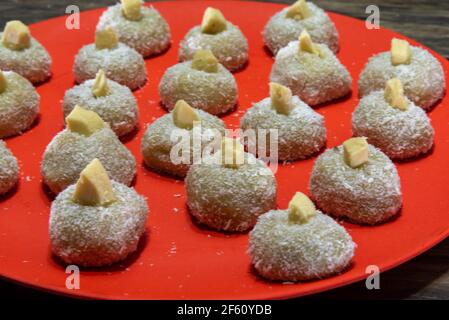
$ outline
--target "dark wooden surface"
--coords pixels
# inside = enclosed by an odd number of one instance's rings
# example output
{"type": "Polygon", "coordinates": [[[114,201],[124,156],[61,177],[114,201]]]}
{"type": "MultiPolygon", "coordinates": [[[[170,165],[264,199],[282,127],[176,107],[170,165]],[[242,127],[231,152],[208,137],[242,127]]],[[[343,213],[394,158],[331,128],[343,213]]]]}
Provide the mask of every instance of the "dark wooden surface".
{"type": "MultiPolygon", "coordinates": [[[[381,274],[380,290],[367,290],[363,281],[343,288],[312,296],[311,299],[346,299],[449,299],[449,238],[418,257],[392,270],[381,274]]],[[[366,17],[365,8],[370,4],[376,4],[381,10],[380,22],[382,27],[389,28],[413,38],[430,47],[444,56],[449,57],[449,0],[338,0],[316,0],[315,3],[328,10],[362,19],[366,17]]],[[[0,0],[0,27],[8,20],[19,19],[27,23],[36,22],[64,14],[66,6],[70,4],[78,5],[83,10],[106,6],[116,2],[112,0],[32,0],[0,0]]],[[[64,298],[22,287],[0,279],[0,298],[64,299],[64,298]]],[[[282,3],[291,3],[294,1],[271,1],[282,3]]]]}

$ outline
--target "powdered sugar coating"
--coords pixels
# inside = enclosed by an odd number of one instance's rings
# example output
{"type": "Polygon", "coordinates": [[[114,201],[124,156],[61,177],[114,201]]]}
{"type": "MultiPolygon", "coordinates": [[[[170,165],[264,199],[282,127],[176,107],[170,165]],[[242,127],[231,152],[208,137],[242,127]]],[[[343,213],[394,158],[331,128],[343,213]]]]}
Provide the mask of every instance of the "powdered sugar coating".
{"type": "Polygon", "coordinates": [[[89,79],[94,79],[99,70],[103,69],[108,78],[128,87],[132,90],[134,90],[144,85],[146,81],[147,75],[144,61],[141,55],[133,49],[122,43],[119,43],[116,48],[97,50],[95,44],[90,44],[82,47],[76,56],[73,68],[76,82],[81,83],[89,79]]]}
{"type": "Polygon", "coordinates": [[[157,10],[153,7],[146,7],[142,6],[141,11],[142,19],[135,21],[129,20],[125,18],[122,12],[121,3],[110,7],[104,12],[100,18],[96,28],[97,30],[103,30],[109,27],[116,31],[119,37],[119,41],[138,51],[143,57],[147,57],[158,54],[166,50],[170,45],[171,38],[170,29],[167,23],[157,10]]]}
{"type": "MultiPolygon", "coordinates": [[[[51,58],[45,48],[35,39],[31,37],[30,47],[22,50],[12,50],[6,47],[0,42],[0,69],[3,70],[13,71],[21,75],[34,84],[42,82],[48,79],[51,75],[51,58]]],[[[0,33],[0,38],[2,37],[2,33],[0,33]]]]}
{"type": "Polygon", "coordinates": [[[134,177],[136,170],[136,160],[129,150],[122,144],[115,134],[108,126],[87,137],[65,129],[56,135],[46,148],[41,165],[41,172],[45,182],[54,193],[58,193],[77,181],[81,172],[93,159],[98,158],[108,173],[110,178],[126,185],[130,185],[134,177]]]}
{"type": "Polygon", "coordinates": [[[211,73],[191,68],[192,62],[188,61],[173,66],[166,70],[159,85],[159,93],[163,104],[168,110],[172,110],[178,100],[184,100],[191,106],[195,108],[200,109],[215,115],[221,114],[233,109],[236,104],[238,95],[236,82],[232,74],[226,68],[221,65],[218,66],[218,72],[211,73]]]}
{"type": "Polygon", "coordinates": [[[109,265],[122,260],[137,249],[138,242],[145,230],[148,208],[145,198],[137,194],[135,190],[112,180],[112,186],[117,198],[115,202],[106,207],[98,206],[85,206],[75,203],[72,199],[76,185],[70,186],[56,197],[51,206],[49,225],[49,231],[52,249],[53,253],[64,261],[65,263],[88,267],[109,265]]]}
{"type": "MultiPolygon", "coordinates": [[[[191,139],[193,139],[193,131],[179,128],[174,124],[171,112],[159,118],[154,122],[148,126],[141,143],[141,150],[146,165],[153,170],[181,178],[185,177],[190,167],[190,164],[179,163],[175,164],[170,157],[170,153],[172,149],[179,141],[171,141],[171,135],[177,129],[180,133],[184,132],[189,134],[191,139]]],[[[222,120],[201,110],[197,110],[199,116],[201,120],[201,138],[203,142],[202,149],[212,140],[213,136],[207,134],[210,129],[214,129],[216,133],[224,135],[225,131],[225,126],[222,120]]],[[[193,152],[191,149],[191,159],[193,156],[193,152]]]]}
{"type": "Polygon", "coordinates": [[[238,27],[227,21],[227,29],[217,34],[206,34],[201,32],[201,26],[194,26],[187,34],[180,44],[179,53],[179,57],[180,61],[191,60],[198,49],[210,49],[221,64],[231,71],[235,71],[243,67],[247,63],[248,57],[248,43],[245,37],[238,27]]]}
{"type": "Polygon", "coordinates": [[[369,145],[369,161],[358,168],[352,168],[345,163],[343,155],[343,147],[339,146],[327,150],[318,157],[313,168],[309,184],[312,197],[322,211],[337,217],[343,217],[360,224],[377,224],[385,221],[397,214],[402,205],[402,198],[399,175],[395,166],[387,156],[374,146],[369,145]]]}
{"type": "Polygon", "coordinates": [[[265,43],[274,56],[282,48],[288,45],[289,42],[297,40],[303,30],[307,30],[314,42],[318,43],[322,43],[326,45],[335,53],[339,51],[339,36],[336,27],[324,10],[315,5],[314,3],[308,2],[307,4],[313,16],[300,20],[285,17],[289,8],[285,8],[271,17],[264,29],[263,34],[265,43]]]}
{"type": "Polygon", "coordinates": [[[8,148],[4,142],[0,139],[0,196],[6,193],[9,191],[16,185],[19,178],[19,168],[18,163],[16,158],[8,148]]]}
{"type": "Polygon", "coordinates": [[[0,138],[2,138],[14,135],[19,134],[28,129],[34,122],[39,112],[40,97],[31,83],[27,79],[16,73],[11,71],[4,71],[4,75],[7,84],[4,92],[0,93],[0,138]]]}
{"type": "Polygon", "coordinates": [[[128,87],[121,85],[113,80],[107,79],[108,93],[106,96],[96,97],[92,92],[92,88],[95,80],[88,80],[79,85],[67,90],[64,97],[62,106],[65,118],[77,104],[87,109],[95,112],[106,122],[110,125],[112,130],[119,136],[129,133],[138,125],[138,108],[136,100],[128,87]]]}
{"type": "Polygon", "coordinates": [[[422,109],[406,98],[409,103],[408,109],[404,111],[391,107],[385,100],[383,90],[373,92],[362,98],[352,116],[352,128],[354,136],[364,136],[368,138],[369,143],[379,148],[388,156],[393,159],[403,159],[417,156],[427,152],[432,148],[434,139],[434,130],[426,113],[422,109]]]}
{"type": "Polygon", "coordinates": [[[288,210],[272,210],[260,216],[254,228],[249,235],[249,247],[248,251],[253,265],[260,275],[270,280],[285,281],[300,281],[325,278],[343,271],[350,263],[354,255],[354,251],[356,246],[351,237],[344,228],[331,218],[318,211],[315,217],[305,224],[293,224],[288,221],[288,210]]]}
{"type": "MultiPolygon", "coordinates": [[[[192,165],[185,179],[187,202],[191,214],[201,223],[218,230],[237,232],[241,232],[253,227],[259,215],[276,207],[276,180],[269,168],[261,161],[255,159],[253,155],[245,153],[246,162],[236,169],[225,167],[218,163],[208,163],[206,159],[203,163],[192,165]],[[249,157],[255,162],[248,162],[249,157]]],[[[221,157],[221,153],[217,152],[214,156],[221,157]]]]}
{"type": "Polygon", "coordinates": [[[412,55],[412,59],[409,65],[404,64],[396,66],[391,65],[391,54],[389,51],[378,54],[371,57],[361,73],[358,84],[359,90],[359,96],[364,96],[371,92],[384,89],[386,82],[391,79],[397,77],[402,83],[404,87],[404,92],[410,100],[425,110],[427,110],[444,96],[445,88],[445,79],[443,69],[439,61],[426,50],[418,47],[411,46],[412,55]]]}
{"type": "Polygon", "coordinates": [[[295,96],[296,95],[307,104],[312,106],[342,97],[349,93],[351,89],[352,80],[347,70],[341,63],[328,47],[322,44],[316,44],[325,57],[323,57],[305,52],[299,51],[299,41],[292,41],[285,47],[280,50],[276,56],[274,64],[271,71],[270,81],[281,84],[290,88],[295,96]]]}
{"type": "Polygon", "coordinates": [[[326,129],[324,125],[324,118],[313,110],[296,96],[293,96],[291,102],[295,106],[292,110],[289,115],[279,114],[272,106],[271,98],[267,98],[257,103],[245,113],[241,120],[240,126],[242,130],[252,129],[256,131],[256,136],[258,129],[278,129],[278,159],[281,161],[303,159],[308,157],[319,151],[326,144],[326,129]]]}

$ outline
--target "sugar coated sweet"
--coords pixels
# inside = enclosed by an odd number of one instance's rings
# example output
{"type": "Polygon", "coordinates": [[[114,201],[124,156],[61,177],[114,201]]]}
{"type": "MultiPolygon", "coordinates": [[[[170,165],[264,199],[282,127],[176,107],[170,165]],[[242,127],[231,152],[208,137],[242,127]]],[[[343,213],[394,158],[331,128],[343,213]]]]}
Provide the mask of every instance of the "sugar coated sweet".
{"type": "Polygon", "coordinates": [[[374,146],[369,145],[369,160],[359,167],[353,168],[345,162],[343,146],[335,147],[327,150],[317,158],[313,168],[309,184],[312,197],[321,210],[336,217],[346,218],[353,222],[361,224],[375,224],[387,221],[398,213],[402,205],[402,196],[399,177],[396,167],[386,155],[374,146]]]}
{"type": "Polygon", "coordinates": [[[304,224],[290,223],[288,210],[272,210],[259,217],[254,229],[250,232],[248,252],[252,263],[257,272],[266,279],[278,281],[302,281],[325,278],[343,271],[349,266],[354,255],[355,245],[347,231],[330,217],[318,211],[314,217],[304,224]]]}

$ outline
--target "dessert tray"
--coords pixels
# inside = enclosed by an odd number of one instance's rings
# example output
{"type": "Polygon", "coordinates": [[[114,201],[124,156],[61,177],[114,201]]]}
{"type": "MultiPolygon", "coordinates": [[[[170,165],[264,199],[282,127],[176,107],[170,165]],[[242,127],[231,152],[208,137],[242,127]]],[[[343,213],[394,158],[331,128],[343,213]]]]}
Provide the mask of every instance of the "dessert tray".
{"type": "MultiPolygon", "coordinates": [[[[404,205],[400,215],[392,221],[378,226],[359,226],[343,222],[357,246],[352,265],[345,273],[326,279],[294,284],[267,281],[259,278],[252,269],[247,255],[248,235],[216,232],[196,224],[186,210],[184,182],[153,173],[143,166],[140,144],[146,125],[167,112],[160,106],[157,86],[165,70],[178,62],[178,44],[191,27],[198,24],[206,7],[213,6],[221,10],[228,20],[239,26],[249,41],[250,51],[249,65],[235,74],[239,89],[238,109],[223,118],[229,128],[238,128],[239,120],[245,110],[268,95],[268,81],[273,59],[264,46],[261,33],[267,20],[284,6],[276,4],[234,1],[169,1],[153,3],[170,25],[173,43],[169,51],[145,61],[149,79],[146,85],[135,92],[140,112],[140,127],[136,133],[126,136],[123,141],[139,162],[134,186],[139,193],[147,197],[150,209],[145,236],[140,242],[138,251],[123,262],[110,267],[81,269],[79,289],[66,289],[66,267],[51,255],[48,232],[49,207],[53,199],[42,183],[39,166],[45,147],[64,125],[61,102],[65,91],[74,85],[72,67],[75,55],[81,46],[93,42],[96,22],[104,9],[81,12],[81,29],[69,31],[66,27],[66,16],[48,20],[29,26],[33,35],[46,47],[53,59],[53,77],[37,88],[42,100],[39,120],[31,130],[22,135],[6,139],[8,146],[20,161],[21,181],[13,192],[0,199],[0,276],[25,285],[61,294],[90,298],[121,299],[268,299],[298,297],[336,288],[366,278],[372,264],[384,272],[422,253],[449,235],[449,198],[446,193],[449,179],[449,94],[437,104],[429,114],[436,132],[435,147],[427,156],[403,162],[396,162],[401,179],[404,205]]],[[[341,48],[338,57],[354,78],[352,96],[320,106],[315,109],[324,116],[328,134],[327,147],[337,146],[351,136],[351,114],[357,104],[357,82],[360,72],[371,55],[388,50],[392,37],[407,38],[386,29],[366,29],[365,22],[333,13],[328,13],[339,31],[341,48]]],[[[280,165],[276,175],[278,183],[278,206],[284,209],[295,191],[307,192],[309,177],[316,156],[307,160],[280,165]]],[[[444,58],[429,50],[442,64],[449,83],[449,64],[444,58]]],[[[411,39],[406,39],[413,45],[422,46],[411,39]]]]}

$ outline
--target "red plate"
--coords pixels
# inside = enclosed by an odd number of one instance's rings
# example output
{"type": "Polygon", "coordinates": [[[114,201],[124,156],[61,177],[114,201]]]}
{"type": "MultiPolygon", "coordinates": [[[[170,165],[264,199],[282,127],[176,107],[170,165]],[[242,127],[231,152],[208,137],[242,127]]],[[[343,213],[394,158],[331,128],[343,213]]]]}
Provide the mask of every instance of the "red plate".
{"type": "MultiPolygon", "coordinates": [[[[194,224],[185,208],[185,190],[182,182],[159,176],[143,168],[139,148],[145,125],[166,113],[159,105],[157,87],[164,70],[177,62],[178,43],[192,26],[200,23],[204,9],[211,5],[222,10],[228,19],[240,26],[250,43],[250,63],[245,70],[235,74],[240,89],[239,110],[224,118],[230,128],[236,128],[243,112],[253,103],[268,95],[267,85],[272,59],[264,49],[261,32],[269,17],[281,9],[282,5],[229,1],[178,1],[153,4],[169,22],[173,35],[173,46],[165,54],[146,61],[149,75],[148,84],[135,93],[139,103],[141,116],[140,131],[125,143],[137,158],[139,164],[135,189],[148,198],[150,210],[146,236],[138,252],[122,264],[107,268],[82,270],[79,290],[68,290],[65,286],[66,278],[65,267],[56,262],[50,253],[48,233],[49,208],[51,200],[42,186],[39,165],[44,148],[63,127],[61,100],[65,91],[74,85],[72,70],[74,56],[82,45],[93,42],[95,26],[103,9],[81,13],[81,30],[70,31],[65,28],[65,17],[48,20],[31,26],[32,33],[48,49],[54,61],[52,79],[38,88],[42,101],[40,122],[24,135],[7,139],[7,144],[20,161],[22,178],[16,191],[0,201],[0,274],[4,277],[32,286],[64,294],[95,298],[171,299],[206,299],[229,298],[241,299],[284,298],[306,295],[345,285],[365,278],[367,265],[376,265],[384,271],[408,260],[421,253],[449,235],[449,224],[447,187],[449,183],[449,113],[447,96],[430,114],[436,133],[436,146],[431,155],[415,160],[398,164],[404,195],[404,206],[400,217],[389,223],[375,227],[363,227],[344,223],[358,246],[352,267],[344,274],[323,280],[291,285],[263,281],[252,272],[246,252],[248,235],[227,235],[202,228],[194,224]]],[[[354,78],[353,96],[345,100],[321,107],[317,111],[325,116],[328,133],[328,147],[338,145],[351,135],[350,116],[357,103],[356,85],[359,73],[369,57],[377,52],[389,50],[391,37],[404,37],[385,29],[368,30],[362,21],[330,13],[341,36],[341,50],[338,56],[354,78]]],[[[277,175],[279,188],[278,205],[284,209],[296,190],[306,191],[314,158],[279,167],[277,175]]],[[[433,52],[448,71],[449,63],[433,52]]],[[[410,39],[411,44],[420,45],[410,39]]]]}

